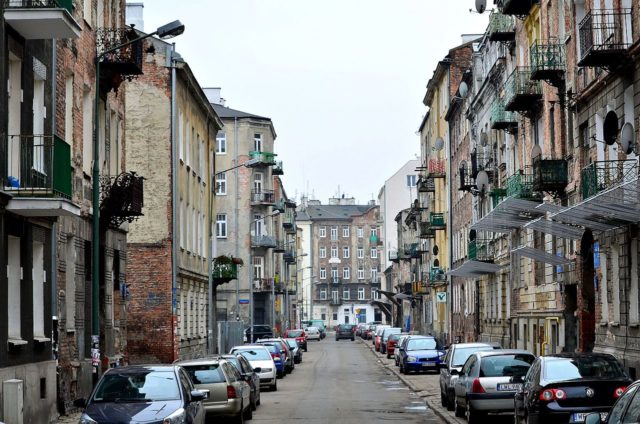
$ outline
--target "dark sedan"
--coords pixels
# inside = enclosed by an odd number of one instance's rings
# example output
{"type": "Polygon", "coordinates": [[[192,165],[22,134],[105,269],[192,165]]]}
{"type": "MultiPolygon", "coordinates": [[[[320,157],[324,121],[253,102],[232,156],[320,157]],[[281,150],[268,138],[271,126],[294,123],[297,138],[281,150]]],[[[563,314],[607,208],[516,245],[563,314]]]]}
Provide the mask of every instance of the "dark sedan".
{"type": "Polygon", "coordinates": [[[337,326],[335,336],[335,340],[337,341],[341,339],[348,339],[352,341],[356,340],[355,339],[355,335],[353,329],[353,325],[349,324],[341,324],[337,326]]]}
{"type": "Polygon", "coordinates": [[[618,361],[612,355],[591,353],[563,353],[537,358],[523,382],[523,388],[515,394],[515,414],[517,423],[582,423],[590,412],[600,413],[602,419],[606,419],[607,413],[616,400],[621,396],[632,381],[618,361]]]}
{"type": "Polygon", "coordinates": [[[585,424],[602,424],[635,423],[640,422],[640,381],[637,381],[627,388],[627,389],[616,402],[605,419],[603,420],[602,413],[591,413],[586,417],[585,424]]]}

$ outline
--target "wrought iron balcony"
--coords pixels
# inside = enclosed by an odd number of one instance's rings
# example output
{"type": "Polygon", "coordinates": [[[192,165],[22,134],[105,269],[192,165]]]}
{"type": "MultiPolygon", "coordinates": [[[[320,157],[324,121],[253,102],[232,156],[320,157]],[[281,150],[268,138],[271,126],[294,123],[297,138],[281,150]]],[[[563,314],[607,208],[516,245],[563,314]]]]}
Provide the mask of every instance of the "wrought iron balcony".
{"type": "Polygon", "coordinates": [[[581,188],[583,200],[591,197],[601,192],[614,187],[625,182],[637,179],[639,174],[638,169],[638,161],[633,160],[623,160],[601,161],[593,162],[581,170],[581,188]]]}
{"type": "Polygon", "coordinates": [[[284,199],[279,199],[281,200],[276,201],[274,206],[274,210],[276,210],[281,213],[284,213],[285,211],[285,203],[284,199]]]}
{"type": "Polygon", "coordinates": [[[254,292],[270,292],[275,289],[274,283],[275,285],[275,283],[273,278],[256,278],[258,279],[254,279],[253,284],[254,284],[253,288],[254,292]]]}
{"type": "Polygon", "coordinates": [[[215,285],[223,284],[238,278],[238,266],[242,264],[242,262],[239,258],[235,258],[227,256],[219,256],[213,259],[212,279],[215,285]]]}
{"type": "Polygon", "coordinates": [[[532,110],[535,105],[542,99],[542,89],[541,82],[531,80],[531,71],[530,67],[517,67],[508,78],[505,84],[505,110],[510,111],[526,112],[532,110]]]}
{"type": "Polygon", "coordinates": [[[119,227],[124,222],[132,222],[142,215],[144,191],[143,190],[143,184],[144,178],[138,175],[134,172],[123,172],[114,178],[105,176],[101,180],[101,190],[100,221],[115,228],[119,227]]]}
{"type": "Polygon", "coordinates": [[[424,239],[430,239],[435,238],[436,234],[435,230],[437,229],[432,226],[431,222],[420,222],[419,229],[419,238],[424,239]]]}
{"type": "Polygon", "coordinates": [[[23,37],[28,40],[33,39],[68,39],[80,37],[81,27],[72,17],[73,11],[73,0],[4,0],[4,20],[23,37]]]}
{"type": "Polygon", "coordinates": [[[495,247],[494,240],[490,239],[477,239],[468,242],[468,257],[470,260],[474,260],[493,263],[495,258],[495,247]]]}
{"type": "Polygon", "coordinates": [[[533,191],[533,174],[516,173],[509,177],[506,182],[506,186],[507,196],[520,199],[531,200],[539,200],[540,196],[533,191]]]}
{"type": "Polygon", "coordinates": [[[274,248],[274,252],[277,253],[284,253],[286,250],[286,244],[284,241],[276,239],[276,245],[274,248]]]}
{"type": "Polygon", "coordinates": [[[339,277],[332,277],[330,281],[331,281],[332,284],[341,284],[343,283],[343,279],[339,277]]]}
{"type": "MultiPolygon", "coordinates": [[[[117,90],[123,80],[130,80],[138,75],[142,74],[143,48],[143,42],[140,40],[111,52],[103,56],[100,63],[100,89],[105,93],[113,90],[117,90]]],[[[97,52],[99,55],[109,50],[138,38],[138,35],[135,30],[128,28],[113,29],[111,28],[101,28],[96,31],[96,36],[97,52]]]]}
{"type": "Polygon", "coordinates": [[[249,151],[250,160],[256,161],[253,165],[254,167],[261,166],[272,166],[276,165],[275,158],[276,154],[270,152],[254,151],[249,151]]]}
{"type": "Polygon", "coordinates": [[[266,190],[252,190],[251,195],[251,205],[276,205],[275,198],[275,194],[273,190],[266,190]]]}
{"type": "Polygon", "coordinates": [[[343,303],[342,299],[338,298],[331,298],[329,303],[330,303],[331,306],[339,306],[343,304],[343,303]]]}
{"type": "Polygon", "coordinates": [[[414,281],[412,284],[412,293],[415,294],[426,294],[428,291],[428,284],[425,283],[427,282],[418,281],[414,281]]]}
{"type": "Polygon", "coordinates": [[[426,178],[446,178],[446,161],[443,159],[429,159],[427,166],[427,171],[426,178]]]}
{"type": "Polygon", "coordinates": [[[372,246],[381,246],[384,244],[380,237],[376,234],[372,234],[369,239],[371,247],[372,246]]]}
{"type": "Polygon", "coordinates": [[[509,15],[524,16],[528,15],[531,9],[534,5],[539,3],[539,0],[497,0],[497,5],[501,13],[505,15],[509,15]]]}
{"type": "Polygon", "coordinates": [[[502,42],[515,40],[515,24],[512,17],[501,13],[493,12],[489,18],[489,24],[487,30],[489,40],[494,41],[500,41],[502,42]]]}
{"type": "Polygon", "coordinates": [[[531,77],[532,80],[546,80],[556,84],[564,78],[566,55],[564,45],[557,40],[549,40],[542,42],[538,42],[532,45],[530,49],[531,77]]]}
{"type": "Polygon", "coordinates": [[[472,177],[476,178],[479,171],[487,171],[491,177],[494,168],[493,154],[489,148],[486,152],[484,147],[479,147],[479,150],[473,151],[471,154],[472,177]]]}
{"type": "Polygon", "coordinates": [[[435,179],[432,177],[424,176],[420,176],[418,179],[417,184],[418,192],[435,192],[435,179]]]}
{"type": "Polygon", "coordinates": [[[542,159],[538,157],[533,162],[533,191],[538,192],[549,192],[560,193],[564,191],[568,183],[568,163],[566,159],[542,159]]]}
{"type": "Polygon", "coordinates": [[[295,219],[295,210],[290,208],[286,208],[283,218],[282,222],[283,226],[286,230],[293,230],[295,231],[296,224],[295,219]]]}
{"type": "Polygon", "coordinates": [[[6,174],[2,179],[3,186],[0,190],[8,191],[15,196],[71,198],[72,190],[71,158],[70,147],[66,142],[57,136],[45,135],[9,135],[8,140],[7,158],[3,160],[6,164],[6,174]]]}
{"type": "Polygon", "coordinates": [[[283,169],[283,165],[282,161],[276,161],[272,168],[272,175],[284,175],[283,169]]]}
{"type": "Polygon", "coordinates": [[[459,184],[458,191],[471,191],[471,189],[476,187],[475,180],[472,176],[471,167],[465,163],[461,163],[459,169],[459,184]]]}
{"type": "Polygon", "coordinates": [[[287,248],[284,253],[283,255],[283,259],[285,263],[295,263],[296,259],[296,254],[294,249],[288,248],[287,248]]]}
{"type": "Polygon", "coordinates": [[[252,235],[251,238],[251,246],[255,248],[273,248],[277,247],[277,242],[275,237],[270,235],[260,235],[256,236],[252,235]]]}
{"type": "Polygon", "coordinates": [[[405,256],[407,259],[416,258],[420,257],[419,248],[419,243],[415,242],[416,243],[408,243],[404,244],[404,252],[405,256]]]}
{"type": "Polygon", "coordinates": [[[492,201],[492,207],[495,208],[507,195],[507,190],[504,188],[500,188],[494,187],[496,188],[491,188],[489,195],[491,197],[492,201]]]}
{"type": "Polygon", "coordinates": [[[506,111],[504,105],[504,104],[501,100],[497,100],[493,103],[491,112],[490,121],[491,128],[497,130],[503,130],[510,131],[517,130],[518,126],[518,122],[516,114],[514,112],[506,111]]]}
{"type": "Polygon", "coordinates": [[[429,273],[429,282],[432,284],[436,283],[435,284],[448,281],[444,270],[438,267],[431,267],[429,273]]]}
{"type": "Polygon", "coordinates": [[[629,49],[633,42],[632,25],[633,16],[632,9],[603,9],[603,10],[590,10],[579,25],[580,47],[580,59],[577,66],[604,67],[615,66],[629,57],[629,49]]]}

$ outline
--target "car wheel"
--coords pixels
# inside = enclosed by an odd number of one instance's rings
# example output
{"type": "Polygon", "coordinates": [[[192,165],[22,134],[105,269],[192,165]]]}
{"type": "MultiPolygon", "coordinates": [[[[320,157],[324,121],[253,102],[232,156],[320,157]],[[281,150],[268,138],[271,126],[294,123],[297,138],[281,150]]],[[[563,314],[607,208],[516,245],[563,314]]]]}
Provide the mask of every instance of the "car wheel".
{"type": "Polygon", "coordinates": [[[465,416],[465,409],[458,404],[457,400],[458,399],[454,400],[454,415],[459,418],[461,418],[465,416]]]}
{"type": "Polygon", "coordinates": [[[453,391],[449,391],[446,400],[448,401],[447,402],[446,406],[447,410],[452,411],[455,409],[455,394],[453,391]]]}
{"type": "Polygon", "coordinates": [[[240,411],[237,415],[234,420],[235,423],[240,424],[244,424],[245,418],[244,411],[244,407],[242,404],[241,407],[240,411]]]}
{"type": "Polygon", "coordinates": [[[401,371],[403,374],[408,375],[410,372],[408,368],[404,367],[402,367],[401,371]]]}
{"type": "Polygon", "coordinates": [[[277,391],[277,380],[271,387],[271,391],[277,391]]]}
{"type": "Polygon", "coordinates": [[[388,354],[386,355],[387,359],[390,359],[392,356],[388,354]]]}
{"type": "Polygon", "coordinates": [[[253,417],[253,410],[250,405],[249,408],[248,406],[244,412],[244,419],[247,420],[251,420],[253,417]]]}
{"type": "Polygon", "coordinates": [[[441,404],[444,408],[445,407],[447,406],[447,399],[445,394],[441,391],[440,395],[441,397],[441,404]]]}
{"type": "Polygon", "coordinates": [[[482,416],[483,414],[475,410],[472,406],[469,400],[467,398],[465,413],[467,421],[468,424],[478,424],[482,422],[482,416]]]}

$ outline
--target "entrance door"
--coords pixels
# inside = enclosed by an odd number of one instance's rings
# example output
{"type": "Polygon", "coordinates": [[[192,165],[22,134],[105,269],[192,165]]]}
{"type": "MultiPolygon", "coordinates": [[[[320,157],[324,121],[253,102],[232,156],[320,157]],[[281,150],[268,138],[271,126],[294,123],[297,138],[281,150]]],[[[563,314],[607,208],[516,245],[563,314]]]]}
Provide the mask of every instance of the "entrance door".
{"type": "Polygon", "coordinates": [[[592,352],[595,342],[595,301],[594,278],[595,274],[594,261],[594,239],[591,231],[587,229],[584,234],[581,241],[581,256],[582,262],[580,288],[580,296],[582,303],[579,314],[579,342],[578,349],[582,352],[592,352]]]}

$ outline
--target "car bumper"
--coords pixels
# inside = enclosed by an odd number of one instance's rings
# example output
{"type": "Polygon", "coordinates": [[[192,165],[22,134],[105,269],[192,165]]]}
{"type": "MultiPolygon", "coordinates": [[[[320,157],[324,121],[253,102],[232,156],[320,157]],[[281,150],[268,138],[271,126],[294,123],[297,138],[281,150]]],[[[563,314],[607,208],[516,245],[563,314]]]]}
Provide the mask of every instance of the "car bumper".
{"type": "Polygon", "coordinates": [[[261,388],[266,387],[271,387],[276,384],[276,376],[274,375],[273,377],[267,378],[261,377],[260,380],[260,386],[261,388]]]}
{"type": "Polygon", "coordinates": [[[555,404],[555,408],[542,407],[542,410],[537,413],[530,413],[530,417],[538,419],[532,421],[540,423],[542,422],[546,424],[565,423],[581,423],[584,421],[577,420],[573,420],[575,414],[602,413],[608,413],[611,408],[609,407],[592,407],[584,406],[586,407],[563,408],[555,404]]]}
{"type": "Polygon", "coordinates": [[[241,410],[242,403],[242,399],[231,399],[226,402],[215,402],[209,403],[205,402],[204,407],[206,414],[212,416],[233,416],[238,414],[241,410]]]}
{"type": "Polygon", "coordinates": [[[480,411],[493,412],[508,412],[513,413],[514,409],[514,400],[515,392],[507,392],[505,393],[499,393],[495,394],[491,393],[487,394],[468,394],[469,402],[473,408],[480,411]]]}
{"type": "Polygon", "coordinates": [[[433,365],[427,365],[426,362],[410,362],[406,363],[405,368],[410,371],[430,371],[439,370],[439,367],[438,362],[433,362],[433,365]]]}

